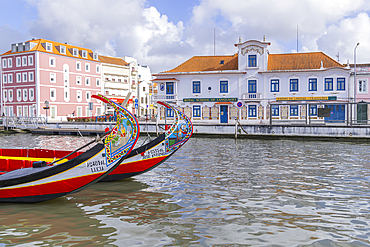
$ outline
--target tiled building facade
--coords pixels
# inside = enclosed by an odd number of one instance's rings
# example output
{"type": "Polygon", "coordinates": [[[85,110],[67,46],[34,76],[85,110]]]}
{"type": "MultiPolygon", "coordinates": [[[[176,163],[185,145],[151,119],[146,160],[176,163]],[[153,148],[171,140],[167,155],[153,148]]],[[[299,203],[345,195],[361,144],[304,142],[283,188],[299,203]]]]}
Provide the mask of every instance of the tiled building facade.
{"type": "MultiPolygon", "coordinates": [[[[349,85],[350,69],[321,52],[286,54],[268,54],[268,47],[271,43],[251,40],[246,42],[235,44],[238,50],[236,54],[228,56],[196,56],[192,58],[175,68],[155,75],[155,81],[158,85],[158,94],[154,99],[172,102],[183,110],[195,122],[228,123],[238,121],[246,123],[268,123],[272,120],[277,121],[304,121],[308,118],[312,120],[341,122],[345,121],[350,95],[349,85]],[[331,117],[318,117],[318,108],[331,108],[331,117]]],[[[159,118],[171,117],[171,113],[160,108],[159,118]]]]}

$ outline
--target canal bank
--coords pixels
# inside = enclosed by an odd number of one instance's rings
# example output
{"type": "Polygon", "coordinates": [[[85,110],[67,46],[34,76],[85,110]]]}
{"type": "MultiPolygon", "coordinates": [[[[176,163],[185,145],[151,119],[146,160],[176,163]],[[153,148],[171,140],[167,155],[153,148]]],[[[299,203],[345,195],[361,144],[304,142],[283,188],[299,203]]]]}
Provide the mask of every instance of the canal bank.
{"type": "MultiPolygon", "coordinates": [[[[267,125],[263,124],[253,125],[227,124],[216,124],[194,123],[193,126],[194,127],[193,136],[225,138],[229,138],[270,139],[277,139],[332,140],[355,141],[367,142],[370,141],[370,127],[363,125],[355,125],[351,126],[343,125],[283,125],[267,125]]],[[[24,131],[39,134],[74,135],[94,135],[104,133],[106,128],[113,128],[115,123],[107,122],[63,122],[59,123],[47,123],[44,127],[34,128],[20,128],[24,131]]],[[[164,130],[166,124],[157,124],[153,122],[140,122],[141,131],[141,135],[156,135],[164,130]]]]}

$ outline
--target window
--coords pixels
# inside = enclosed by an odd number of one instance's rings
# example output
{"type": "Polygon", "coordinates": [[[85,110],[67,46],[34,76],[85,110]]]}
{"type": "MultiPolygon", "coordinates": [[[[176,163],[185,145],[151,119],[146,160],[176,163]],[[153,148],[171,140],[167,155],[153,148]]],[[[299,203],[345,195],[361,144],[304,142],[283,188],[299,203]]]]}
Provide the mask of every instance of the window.
{"type": "Polygon", "coordinates": [[[145,103],[144,102],[144,97],[141,97],[141,104],[145,103]]]}
{"type": "Polygon", "coordinates": [[[52,83],[56,83],[56,74],[54,73],[50,73],[50,82],[52,83]]]}
{"type": "Polygon", "coordinates": [[[201,92],[200,85],[200,81],[193,81],[193,94],[200,94],[201,92]]]}
{"type": "Polygon", "coordinates": [[[13,74],[8,74],[8,83],[13,83],[13,74]]]}
{"type": "Polygon", "coordinates": [[[327,91],[333,91],[333,78],[325,78],[325,86],[324,90],[327,91]]]}
{"type": "Polygon", "coordinates": [[[21,89],[17,89],[17,101],[21,101],[22,97],[22,93],[21,89]]]}
{"type": "Polygon", "coordinates": [[[290,92],[298,92],[298,79],[290,79],[290,92]]]}
{"type": "Polygon", "coordinates": [[[23,89],[23,101],[27,101],[28,99],[28,90],[27,89],[23,89]]]}
{"type": "Polygon", "coordinates": [[[76,76],[76,85],[81,85],[81,76],[76,76]]]}
{"type": "Polygon", "coordinates": [[[90,66],[87,62],[85,65],[85,71],[88,72],[90,71],[90,66]]]}
{"type": "Polygon", "coordinates": [[[22,58],[22,66],[27,66],[27,58],[28,57],[24,56],[22,58]]]}
{"type": "Polygon", "coordinates": [[[257,106],[255,105],[249,105],[248,108],[248,117],[257,117],[257,106]]]}
{"type": "Polygon", "coordinates": [[[28,56],[28,64],[29,66],[33,66],[34,62],[33,64],[33,56],[28,56]]]}
{"type": "Polygon", "coordinates": [[[256,80],[249,80],[248,83],[248,93],[256,93],[257,90],[256,89],[257,84],[256,80]]]}
{"type": "Polygon", "coordinates": [[[83,91],[79,90],[77,92],[77,102],[81,102],[82,100],[82,92],[83,91]]]}
{"type": "Polygon", "coordinates": [[[81,62],[76,62],[76,70],[81,71],[81,62]]]}
{"type": "Polygon", "coordinates": [[[271,92],[279,92],[279,79],[272,79],[271,82],[271,92]]]}
{"type": "Polygon", "coordinates": [[[172,82],[166,82],[166,94],[174,94],[174,83],[172,82]]]}
{"type": "Polygon", "coordinates": [[[33,101],[34,99],[34,89],[29,89],[29,97],[30,101],[33,101]]]}
{"type": "Polygon", "coordinates": [[[100,66],[98,64],[96,67],[96,73],[100,73],[100,66]]]}
{"type": "Polygon", "coordinates": [[[8,58],[8,68],[12,68],[12,58],[8,58]]]}
{"type": "Polygon", "coordinates": [[[337,78],[337,90],[340,91],[344,91],[345,89],[345,78],[337,78]]]}
{"type": "Polygon", "coordinates": [[[97,78],[96,81],[96,86],[99,87],[100,85],[100,79],[97,78]]]}
{"type": "Polygon", "coordinates": [[[367,91],[367,80],[361,79],[359,80],[358,81],[358,92],[361,93],[366,93],[367,91]]]}
{"type": "Polygon", "coordinates": [[[220,93],[228,93],[228,81],[220,81],[220,93]]]}
{"type": "Polygon", "coordinates": [[[87,77],[86,76],[85,81],[86,86],[89,86],[90,84],[90,79],[91,78],[87,77]]]}
{"type": "Polygon", "coordinates": [[[279,116],[279,106],[277,105],[273,105],[271,108],[272,114],[271,112],[272,116],[279,116]]]}
{"type": "Polygon", "coordinates": [[[74,48],[73,49],[73,56],[77,56],[78,58],[78,49],[74,48]]]}
{"type": "Polygon", "coordinates": [[[64,46],[60,46],[60,53],[62,54],[66,54],[66,47],[64,46]]]}
{"type": "Polygon", "coordinates": [[[16,60],[16,67],[20,67],[21,65],[21,57],[17,57],[16,60]]]}
{"type": "Polygon", "coordinates": [[[87,51],[85,50],[82,51],[82,56],[83,58],[87,58],[87,51]]]}
{"type": "Polygon", "coordinates": [[[9,90],[8,91],[9,101],[12,102],[13,100],[13,90],[11,89],[9,90]]]}
{"type": "Polygon", "coordinates": [[[174,117],[174,111],[172,109],[168,108],[166,108],[166,113],[167,117],[174,117]]]}
{"type": "Polygon", "coordinates": [[[55,67],[55,58],[51,58],[53,57],[49,58],[49,63],[50,67],[55,67]]]}
{"type": "Polygon", "coordinates": [[[88,90],[86,93],[86,101],[89,102],[90,102],[91,98],[90,97],[91,94],[88,90]]]}
{"type": "Polygon", "coordinates": [[[144,86],[143,88],[143,92],[145,92],[146,88],[144,86]]]}
{"type": "Polygon", "coordinates": [[[27,72],[23,72],[25,73],[22,73],[22,80],[23,82],[27,82],[27,72]]]}
{"type": "Polygon", "coordinates": [[[7,75],[5,73],[3,76],[3,83],[7,83],[7,75]]]}
{"type": "Polygon", "coordinates": [[[4,101],[7,101],[7,91],[5,90],[4,89],[3,94],[4,101]]]}
{"type": "Polygon", "coordinates": [[[28,75],[29,82],[33,82],[34,80],[34,72],[29,72],[28,75]]]}
{"type": "Polygon", "coordinates": [[[310,78],[309,81],[309,86],[308,91],[317,91],[317,79],[315,78],[310,78]]]}
{"type": "Polygon", "coordinates": [[[50,89],[50,99],[53,101],[57,100],[56,99],[56,89],[50,89]]]}
{"type": "Polygon", "coordinates": [[[290,108],[290,116],[298,116],[298,105],[291,105],[290,108]]]}
{"type": "Polygon", "coordinates": [[[256,59],[257,61],[257,56],[255,55],[249,55],[248,58],[248,67],[255,67],[257,66],[256,59]]]}
{"type": "Polygon", "coordinates": [[[311,104],[310,109],[310,116],[317,116],[317,105],[313,105],[313,107],[311,104]]]}
{"type": "Polygon", "coordinates": [[[17,73],[16,75],[17,79],[17,83],[18,83],[22,81],[22,77],[21,73],[17,73]]]}
{"type": "Polygon", "coordinates": [[[7,63],[6,59],[2,59],[2,68],[7,68],[7,63]]]}
{"type": "Polygon", "coordinates": [[[46,45],[46,51],[51,52],[52,52],[52,44],[47,42],[46,45]]]}
{"type": "Polygon", "coordinates": [[[201,107],[199,106],[193,106],[193,117],[201,117],[201,107]]]}

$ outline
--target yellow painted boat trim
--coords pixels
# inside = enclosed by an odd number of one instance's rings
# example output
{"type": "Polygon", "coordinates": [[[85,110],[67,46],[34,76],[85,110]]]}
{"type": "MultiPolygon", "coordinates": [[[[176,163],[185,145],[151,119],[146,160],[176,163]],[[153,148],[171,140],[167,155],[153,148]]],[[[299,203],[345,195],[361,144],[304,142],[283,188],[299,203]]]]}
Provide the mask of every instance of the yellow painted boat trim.
{"type": "MultiPolygon", "coordinates": [[[[43,158],[29,157],[25,157],[9,156],[0,156],[0,159],[18,160],[24,160],[35,161],[39,161],[52,162],[58,159],[56,158],[43,158]]],[[[60,164],[65,162],[69,160],[68,159],[64,159],[62,160],[56,163],[60,164]]]]}

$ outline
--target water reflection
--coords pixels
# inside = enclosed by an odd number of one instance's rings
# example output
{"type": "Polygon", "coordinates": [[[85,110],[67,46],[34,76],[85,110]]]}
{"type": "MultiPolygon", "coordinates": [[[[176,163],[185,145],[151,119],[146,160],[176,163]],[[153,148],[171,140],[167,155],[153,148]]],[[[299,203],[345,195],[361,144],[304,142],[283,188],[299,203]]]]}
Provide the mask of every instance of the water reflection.
{"type": "MultiPolygon", "coordinates": [[[[48,202],[32,205],[1,204],[0,223],[0,242],[12,245],[31,243],[35,245],[68,245],[151,246],[306,246],[370,246],[369,221],[370,210],[369,203],[370,162],[369,145],[354,143],[250,140],[193,138],[164,164],[149,172],[131,179],[110,183],[98,183],[78,193],[48,202]]],[[[29,135],[22,141],[20,136],[16,143],[0,136],[1,142],[22,146],[27,139],[37,147],[50,148],[48,145],[64,148],[68,141],[70,145],[85,144],[81,138],[69,136],[49,137],[29,135]]]]}

